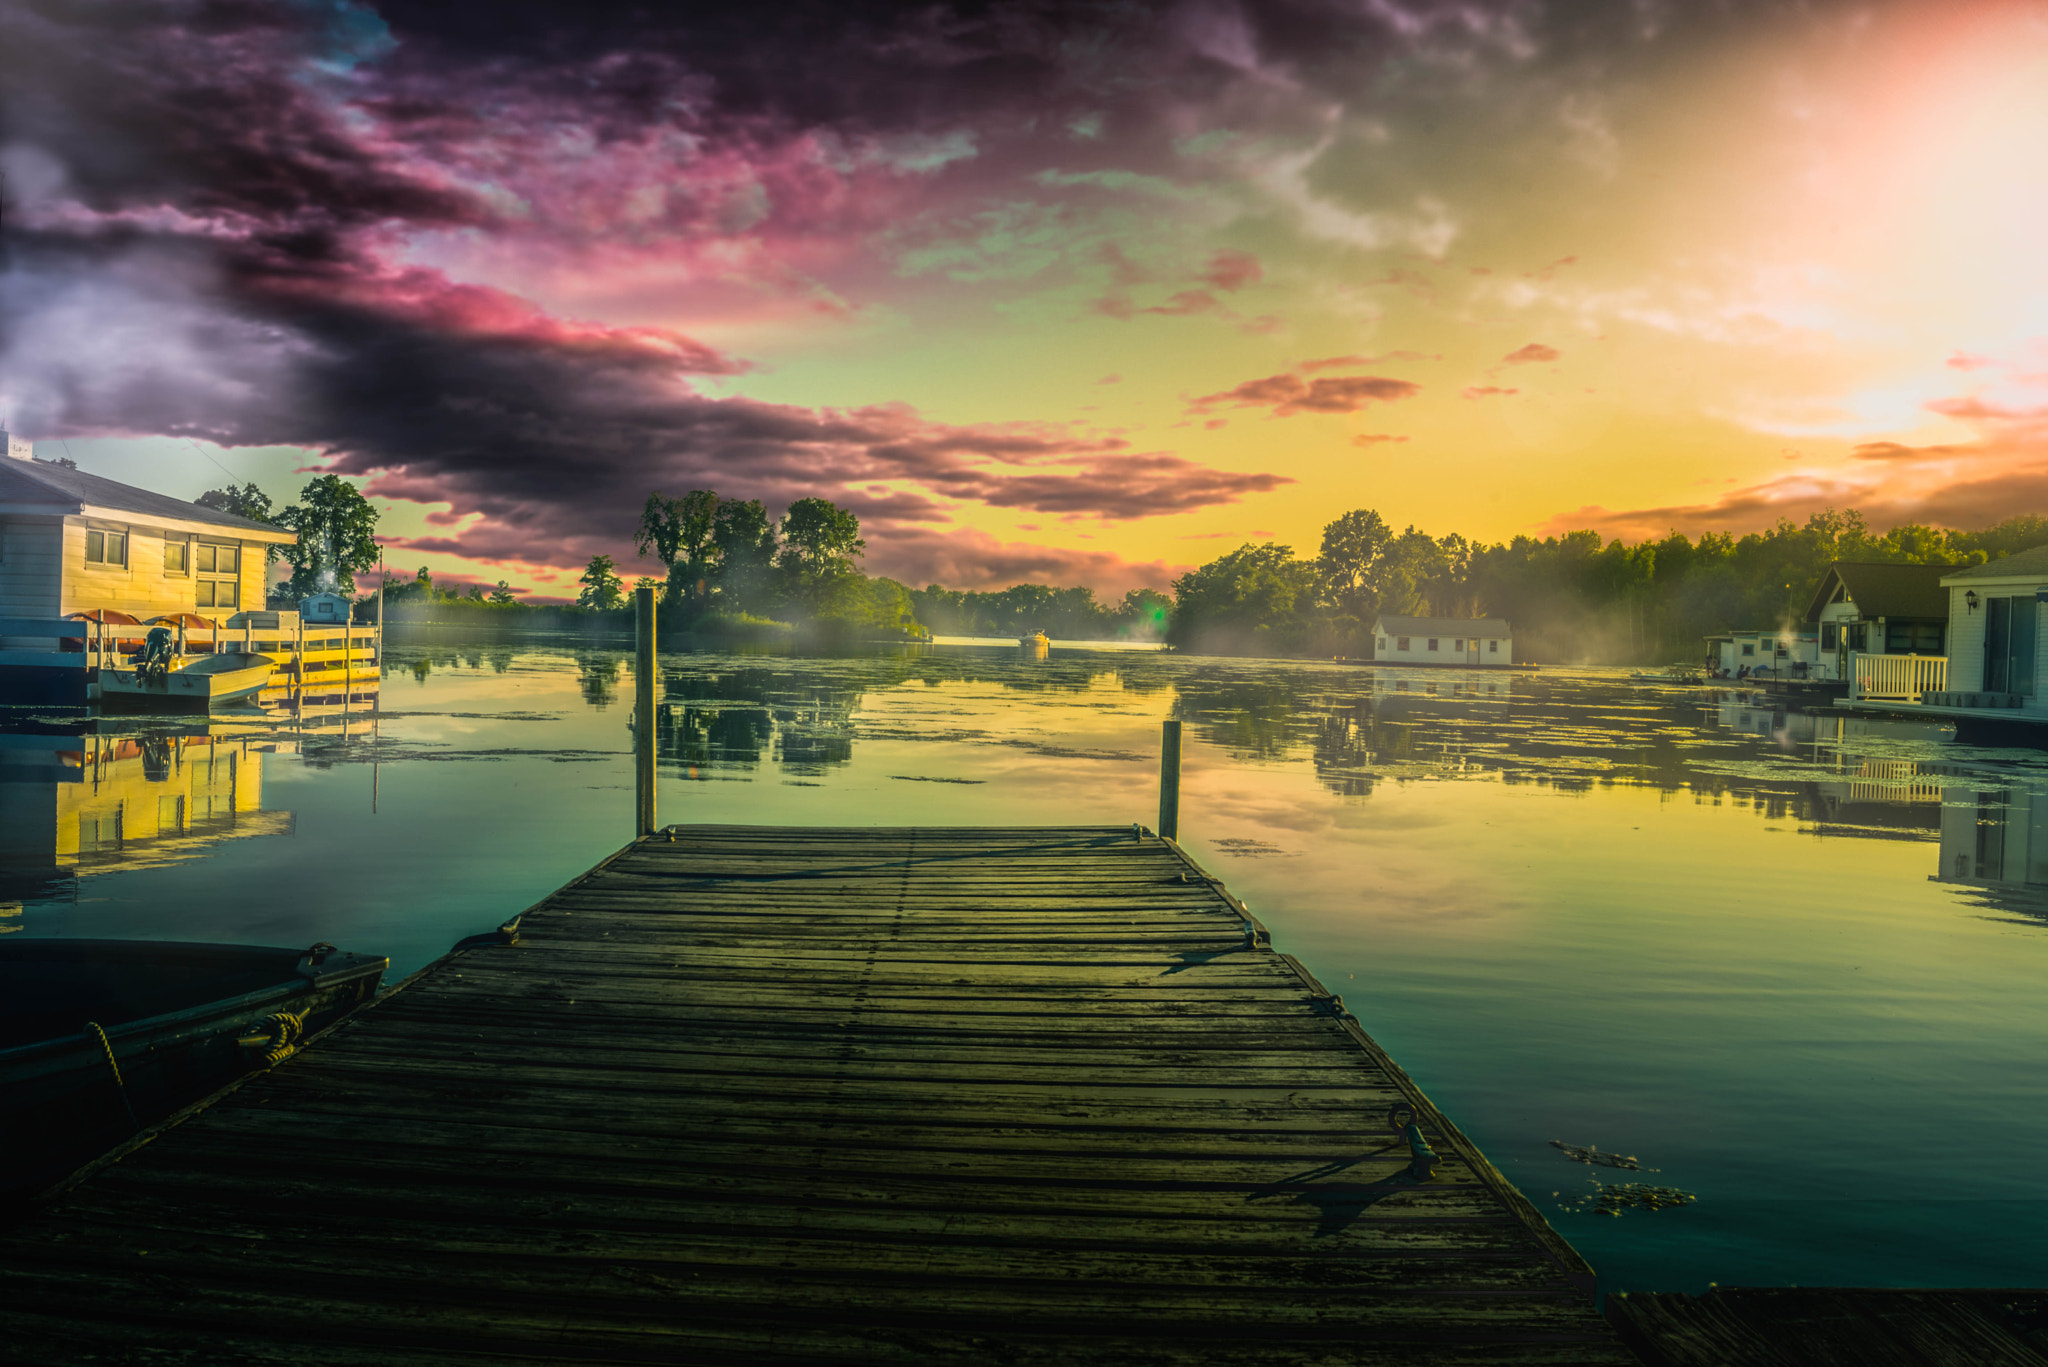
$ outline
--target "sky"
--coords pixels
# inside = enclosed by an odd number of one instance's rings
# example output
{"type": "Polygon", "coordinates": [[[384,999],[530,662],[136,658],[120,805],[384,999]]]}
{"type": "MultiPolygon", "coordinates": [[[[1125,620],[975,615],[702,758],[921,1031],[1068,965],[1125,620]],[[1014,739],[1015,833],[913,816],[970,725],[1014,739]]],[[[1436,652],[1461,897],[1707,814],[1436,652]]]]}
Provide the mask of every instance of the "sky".
{"type": "Polygon", "coordinates": [[[870,572],[959,588],[1081,582],[1108,596],[1170,578],[1249,539],[1314,551],[1324,524],[1348,509],[1485,541],[1587,528],[1627,539],[1761,528],[1829,506],[1968,529],[2048,505],[2048,4],[1349,0],[710,6],[551,0],[0,0],[0,426],[92,471],[181,496],[251,479],[284,504],[314,472],[342,473],[374,499],[392,562],[562,597],[594,553],[638,572],[631,535],[648,492],[831,498],[861,516],[870,572]]]}

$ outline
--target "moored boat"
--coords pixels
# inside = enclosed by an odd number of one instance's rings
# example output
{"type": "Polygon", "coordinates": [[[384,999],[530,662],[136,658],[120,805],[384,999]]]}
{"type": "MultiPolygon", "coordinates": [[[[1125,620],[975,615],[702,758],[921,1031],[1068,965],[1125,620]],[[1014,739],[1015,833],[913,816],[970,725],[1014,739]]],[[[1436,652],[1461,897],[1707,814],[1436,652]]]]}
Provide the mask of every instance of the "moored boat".
{"type": "Polygon", "coordinates": [[[200,943],[10,937],[0,943],[0,1189],[17,1193],[48,1182],[144,1126],[255,1067],[282,1059],[304,1038],[375,994],[389,960],[318,945],[309,950],[200,943]]]}
{"type": "Polygon", "coordinates": [[[276,663],[271,657],[257,654],[225,653],[192,658],[180,668],[154,674],[138,669],[102,669],[99,681],[101,702],[108,707],[130,707],[147,710],[204,712],[214,707],[244,701],[257,695],[269,681],[276,663]]]}
{"type": "Polygon", "coordinates": [[[1018,637],[1018,643],[1020,647],[1028,651],[1037,651],[1041,652],[1049,650],[1050,640],[1043,631],[1035,631],[1018,637]]]}

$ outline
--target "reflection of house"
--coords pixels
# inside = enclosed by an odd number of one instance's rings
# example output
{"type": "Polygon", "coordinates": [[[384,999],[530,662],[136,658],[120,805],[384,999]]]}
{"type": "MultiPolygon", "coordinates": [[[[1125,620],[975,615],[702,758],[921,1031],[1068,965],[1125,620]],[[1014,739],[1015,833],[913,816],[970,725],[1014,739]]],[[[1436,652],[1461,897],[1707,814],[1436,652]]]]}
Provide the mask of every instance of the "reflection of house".
{"type": "Polygon", "coordinates": [[[1448,619],[1383,616],[1374,621],[1375,661],[1389,663],[1465,666],[1505,666],[1512,663],[1512,640],[1510,623],[1499,619],[1448,619]]]}
{"type": "Polygon", "coordinates": [[[266,548],[295,540],[289,531],[15,453],[26,444],[9,439],[7,456],[0,456],[0,617],[51,619],[94,608],[116,609],[143,618],[183,611],[224,617],[244,604],[259,606],[265,601],[266,548]]]}
{"type": "Polygon", "coordinates": [[[1842,562],[1829,566],[1808,606],[1804,621],[1818,628],[1820,659],[1830,678],[1847,679],[1849,657],[1854,654],[1939,656],[1945,653],[1949,605],[1942,578],[1955,567],[1945,564],[1934,565],[1842,562]]]}
{"type": "Polygon", "coordinates": [[[1959,786],[1948,788],[1941,816],[1940,861],[1936,881],[1968,884],[2001,891],[2016,891],[2029,885],[2048,885],[2048,803],[2035,801],[2036,794],[2025,788],[1959,786]]]}
{"type": "Polygon", "coordinates": [[[227,838],[291,832],[292,813],[261,810],[261,746],[253,740],[203,734],[98,735],[0,732],[0,871],[16,882],[88,872],[180,862],[227,838]]]}

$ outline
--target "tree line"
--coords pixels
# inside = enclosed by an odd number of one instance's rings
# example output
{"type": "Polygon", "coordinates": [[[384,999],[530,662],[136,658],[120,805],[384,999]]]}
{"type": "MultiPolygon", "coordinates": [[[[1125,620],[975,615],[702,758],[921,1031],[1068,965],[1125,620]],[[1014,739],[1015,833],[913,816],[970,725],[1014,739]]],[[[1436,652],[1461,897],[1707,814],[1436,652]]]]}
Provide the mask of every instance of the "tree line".
{"type": "Polygon", "coordinates": [[[1495,617],[1513,624],[1516,658],[1560,662],[1664,662],[1696,659],[1708,634],[1739,628],[1771,628],[1800,621],[1828,564],[1849,561],[1969,565],[2048,542],[2048,519],[2024,514],[1972,533],[1906,523],[1877,534],[1858,510],[1814,513],[1802,526],[1784,518],[1769,530],[1742,536],[1711,531],[1694,540],[1678,532],[1632,545],[1589,530],[1485,545],[1455,533],[1435,538],[1410,526],[1398,534],[1372,509],[1349,511],[1326,525],[1316,557],[1300,559],[1288,545],[1247,543],[1175,580],[1167,640],[1178,647],[1208,653],[1368,657],[1372,623],[1377,616],[1495,617]]]}

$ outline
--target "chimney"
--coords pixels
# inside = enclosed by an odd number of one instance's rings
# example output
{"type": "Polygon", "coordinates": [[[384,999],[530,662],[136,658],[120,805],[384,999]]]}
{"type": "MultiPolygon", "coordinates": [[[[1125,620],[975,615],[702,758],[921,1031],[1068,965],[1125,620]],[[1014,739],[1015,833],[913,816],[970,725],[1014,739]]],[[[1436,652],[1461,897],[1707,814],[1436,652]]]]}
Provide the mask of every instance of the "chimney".
{"type": "Polygon", "coordinates": [[[16,436],[0,428],[0,444],[4,444],[5,454],[9,457],[26,461],[33,459],[33,442],[16,436]]]}

